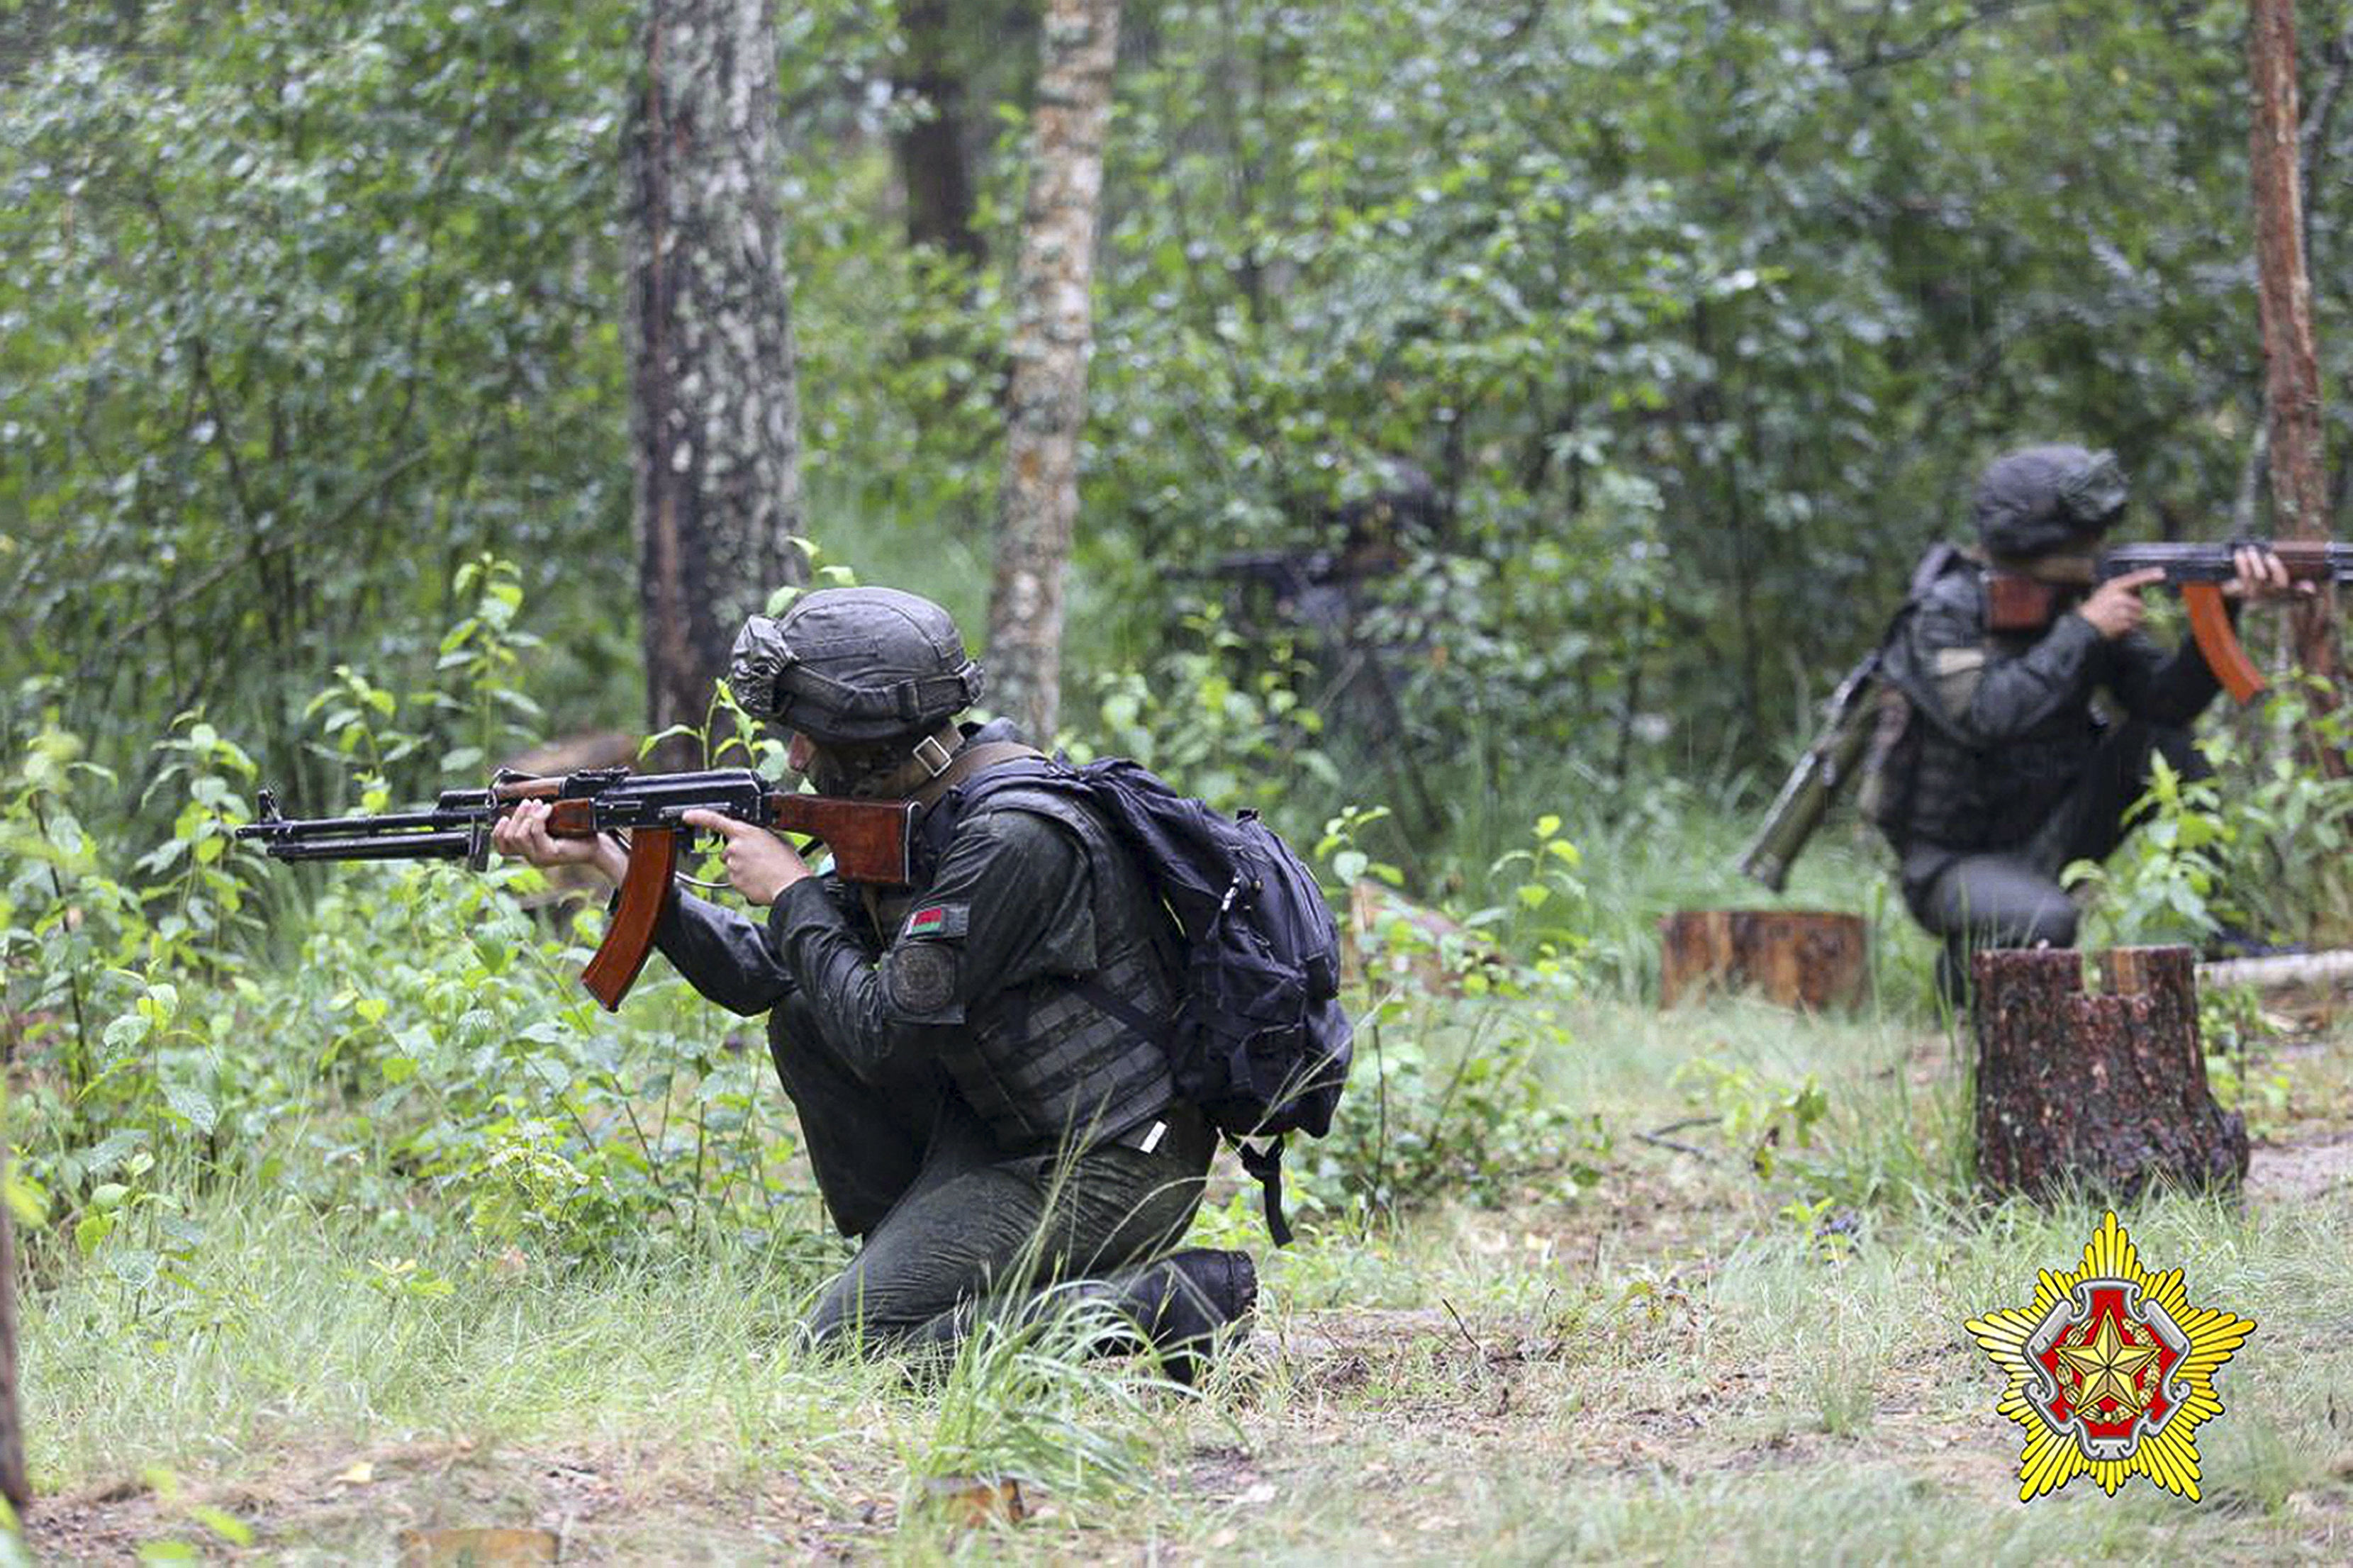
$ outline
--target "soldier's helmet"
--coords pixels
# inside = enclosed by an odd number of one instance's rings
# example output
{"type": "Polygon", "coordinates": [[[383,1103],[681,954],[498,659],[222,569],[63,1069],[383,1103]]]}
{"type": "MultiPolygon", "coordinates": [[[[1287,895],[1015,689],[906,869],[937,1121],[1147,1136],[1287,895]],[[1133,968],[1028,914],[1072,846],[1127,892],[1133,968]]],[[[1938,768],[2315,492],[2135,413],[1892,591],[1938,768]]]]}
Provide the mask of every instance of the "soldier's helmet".
{"type": "Polygon", "coordinates": [[[752,616],[734,642],[728,680],[738,700],[747,709],[826,745],[849,746],[924,735],[978,700],[986,688],[981,666],[968,657],[952,616],[935,603],[913,595],[878,586],[814,590],[797,599],[781,616],[752,616]]]}
{"type": "Polygon", "coordinates": [[[2032,557],[2097,536],[2116,522],[2128,500],[2129,487],[2113,453],[2070,445],[2042,445],[2012,450],[1990,463],[1980,477],[1974,500],[1975,521],[1985,549],[1997,557],[2032,557]]]}

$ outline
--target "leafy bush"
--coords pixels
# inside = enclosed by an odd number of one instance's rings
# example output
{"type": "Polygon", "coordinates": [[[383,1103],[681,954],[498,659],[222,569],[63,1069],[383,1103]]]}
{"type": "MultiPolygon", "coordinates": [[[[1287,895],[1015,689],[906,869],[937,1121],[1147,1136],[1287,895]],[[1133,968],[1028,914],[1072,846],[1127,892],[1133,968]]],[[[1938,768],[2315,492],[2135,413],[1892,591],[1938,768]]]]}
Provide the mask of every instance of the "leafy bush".
{"type": "MultiPolygon", "coordinates": [[[[257,769],[238,745],[191,714],[160,742],[146,795],[182,800],[168,838],[133,858],[87,826],[88,802],[120,787],[61,727],[40,729],[0,786],[0,836],[11,869],[0,888],[0,984],[16,1087],[10,1107],[26,1189],[75,1245],[141,1289],[187,1262],[195,1241],[176,1220],[193,1191],[236,1173],[257,1175],[315,1205],[358,1205],[392,1239],[456,1226],[489,1258],[518,1250],[554,1259],[610,1258],[712,1224],[765,1232],[780,1206],[807,1193],[765,1058],[674,975],[650,974],[612,1020],[571,984],[602,916],[567,904],[526,909],[546,888],[539,871],[505,864],[476,876],[443,863],[276,867],[235,840],[257,769]]],[[[306,710],[364,809],[388,804],[387,767],[422,744],[425,714],[464,714],[448,769],[476,768],[534,710],[519,688],[521,595],[512,568],[488,557],[459,567],[456,591],[473,604],[442,644],[443,679],[424,691],[400,696],[346,666],[306,710]]]]}
{"type": "Polygon", "coordinates": [[[2324,683],[2309,679],[2276,688],[2244,728],[2216,728],[2199,742],[2214,769],[2211,778],[2188,781],[2158,758],[2149,789],[2132,808],[2133,831],[2107,866],[2079,862],[2066,869],[2067,880],[2095,894],[2084,945],[2092,947],[2171,942],[2205,943],[2225,930],[2274,940],[2332,942],[2353,936],[2353,878],[2346,871],[2347,849],[2353,845],[2353,778],[2329,776],[2307,760],[2315,745],[2343,753],[2353,738],[2353,724],[2324,683]]]}
{"type": "MultiPolygon", "coordinates": [[[[1564,1196],[1596,1183],[1610,1136],[1597,1116],[1579,1116],[1557,1100],[1544,1069],[1571,1042],[1562,1008],[1579,981],[1581,888],[1575,848],[1559,836],[1560,819],[1549,816],[1536,823],[1533,847],[1507,852],[1491,869],[1511,889],[1506,901],[1459,914],[1376,904],[1371,926],[1356,939],[1365,992],[1351,1000],[1357,1028],[1356,1065],[1330,1135],[1297,1155],[1307,1206],[1360,1217],[1444,1196],[1497,1206],[1535,1191],[1564,1196]]],[[[1318,851],[1350,892],[1366,873],[1396,880],[1396,868],[1373,862],[1356,844],[1356,834],[1382,814],[1351,809],[1330,822],[1318,851]]]]}

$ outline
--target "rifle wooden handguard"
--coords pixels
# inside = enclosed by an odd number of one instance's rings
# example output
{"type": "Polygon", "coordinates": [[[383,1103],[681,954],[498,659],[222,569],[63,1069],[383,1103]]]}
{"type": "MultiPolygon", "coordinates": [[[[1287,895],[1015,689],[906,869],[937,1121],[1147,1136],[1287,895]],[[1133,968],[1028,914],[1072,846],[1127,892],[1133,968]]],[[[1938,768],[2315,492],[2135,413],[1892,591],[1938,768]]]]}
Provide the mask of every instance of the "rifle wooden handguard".
{"type": "Polygon", "coordinates": [[[607,1011],[616,1010],[640,973],[652,948],[654,931],[670,893],[678,858],[678,833],[669,829],[638,828],[631,836],[629,858],[617,904],[601,944],[582,973],[582,984],[607,1011]]]}

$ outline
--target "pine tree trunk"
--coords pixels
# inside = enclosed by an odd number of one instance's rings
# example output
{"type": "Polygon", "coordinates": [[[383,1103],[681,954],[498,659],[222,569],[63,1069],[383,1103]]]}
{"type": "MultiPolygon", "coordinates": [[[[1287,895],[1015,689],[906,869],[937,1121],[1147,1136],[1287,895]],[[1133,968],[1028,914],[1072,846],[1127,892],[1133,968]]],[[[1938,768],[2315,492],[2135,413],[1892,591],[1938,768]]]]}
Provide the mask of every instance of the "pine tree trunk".
{"type": "Polygon", "coordinates": [[[1092,331],[1091,293],[1095,231],[1119,19],[1118,0],[1049,0],[1031,142],[1031,170],[1014,293],[1016,310],[1008,399],[1008,437],[990,608],[988,650],[992,701],[1041,744],[1050,743],[1058,721],[1064,583],[1077,507],[1077,464],[1092,331]]]}
{"type": "Polygon", "coordinates": [[[2079,1189],[2127,1196],[2158,1182],[2197,1187],[2236,1187],[2246,1173],[2250,1150],[2242,1120],[2220,1109],[2210,1095],[2199,1032],[2192,952],[2185,947],[2116,949],[2106,955],[2105,994],[2085,995],[2081,953],[2073,950],[1996,950],[1978,953],[1973,963],[1978,1058],[1975,1089],[1978,1184],[1990,1194],[2042,1195],[2079,1189]]]}
{"type": "Polygon", "coordinates": [[[902,0],[897,15],[905,57],[898,85],[922,98],[929,109],[923,118],[900,132],[896,139],[906,204],[906,231],[911,243],[934,245],[945,253],[977,264],[984,257],[983,238],[974,226],[974,194],[968,162],[965,72],[955,56],[950,0],[902,0]]]}
{"type": "MultiPolygon", "coordinates": [[[[627,138],[635,495],[650,729],[701,724],[741,623],[780,585],[806,581],[806,563],[788,541],[802,526],[794,347],[781,257],[775,28],[765,0],[650,0],[644,33],[644,73],[627,138]]],[[[670,766],[691,763],[674,748],[663,759],[670,766]]]]}
{"type": "MultiPolygon", "coordinates": [[[[2269,426],[2268,448],[2276,531],[2283,537],[2322,540],[2329,533],[2328,503],[2322,440],[2322,411],[2302,209],[2297,56],[2294,0],[2250,0],[2249,54],[2253,99],[2251,159],[2269,426]]],[[[2331,596],[2325,592],[2317,602],[2291,611],[2296,661],[2306,670],[2335,679],[2339,664],[2331,596]]]]}

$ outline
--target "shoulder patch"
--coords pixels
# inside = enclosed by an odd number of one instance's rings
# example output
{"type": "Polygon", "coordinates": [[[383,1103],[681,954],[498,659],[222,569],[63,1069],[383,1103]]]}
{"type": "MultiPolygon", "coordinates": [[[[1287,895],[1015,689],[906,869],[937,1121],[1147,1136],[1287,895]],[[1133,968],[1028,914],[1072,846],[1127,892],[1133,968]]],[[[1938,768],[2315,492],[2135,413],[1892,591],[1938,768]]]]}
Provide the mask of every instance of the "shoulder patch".
{"type": "Polygon", "coordinates": [[[960,938],[967,932],[968,907],[962,904],[920,903],[906,917],[900,932],[901,940],[960,938]]]}
{"type": "Polygon", "coordinates": [[[886,957],[883,966],[884,990],[892,1008],[902,1017],[922,1022],[954,1022],[961,1020],[961,1010],[955,1006],[959,956],[955,949],[930,942],[913,942],[897,946],[886,957]]]}

